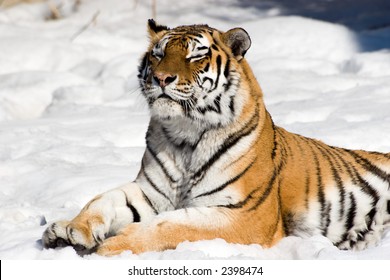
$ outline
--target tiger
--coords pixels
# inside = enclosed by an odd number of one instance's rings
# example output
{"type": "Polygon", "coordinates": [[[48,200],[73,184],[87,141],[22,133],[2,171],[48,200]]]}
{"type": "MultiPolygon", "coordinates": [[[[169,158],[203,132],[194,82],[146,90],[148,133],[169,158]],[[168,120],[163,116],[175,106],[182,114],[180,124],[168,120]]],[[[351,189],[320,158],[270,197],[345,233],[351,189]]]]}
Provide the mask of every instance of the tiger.
{"type": "Polygon", "coordinates": [[[127,251],[137,254],[176,248],[179,242],[222,239],[229,243],[258,244],[263,248],[270,248],[287,236],[306,238],[316,235],[323,235],[341,250],[363,250],[377,245],[390,222],[390,154],[329,146],[318,140],[295,134],[275,125],[264,104],[263,92],[244,56],[252,44],[249,34],[239,27],[223,32],[204,24],[186,25],[170,28],[151,19],[148,23],[149,47],[140,60],[138,75],[141,93],[146,100],[151,117],[146,135],[146,146],[139,172],[135,180],[93,198],[74,219],[55,222],[49,225],[41,237],[44,249],[71,246],[80,254],[93,254],[112,256],[127,251]]]}

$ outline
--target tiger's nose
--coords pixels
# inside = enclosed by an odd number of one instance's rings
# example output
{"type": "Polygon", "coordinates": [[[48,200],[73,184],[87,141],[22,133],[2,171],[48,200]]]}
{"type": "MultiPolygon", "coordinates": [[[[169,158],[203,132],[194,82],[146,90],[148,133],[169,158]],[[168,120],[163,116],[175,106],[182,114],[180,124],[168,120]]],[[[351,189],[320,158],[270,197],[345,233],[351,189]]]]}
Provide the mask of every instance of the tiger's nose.
{"type": "Polygon", "coordinates": [[[156,72],[153,77],[155,80],[160,86],[162,88],[166,87],[168,85],[174,81],[175,81],[176,77],[177,77],[176,75],[172,75],[167,73],[160,72],[156,72]]]}

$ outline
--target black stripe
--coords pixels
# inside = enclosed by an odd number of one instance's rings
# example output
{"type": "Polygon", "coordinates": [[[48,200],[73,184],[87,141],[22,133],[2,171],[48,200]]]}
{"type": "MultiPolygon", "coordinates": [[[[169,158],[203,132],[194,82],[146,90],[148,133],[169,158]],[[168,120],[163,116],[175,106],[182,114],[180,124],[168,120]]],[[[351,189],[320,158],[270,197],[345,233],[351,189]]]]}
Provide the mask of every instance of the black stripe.
{"type": "Polygon", "coordinates": [[[373,155],[379,156],[383,157],[387,159],[390,159],[390,153],[384,153],[373,151],[365,151],[373,155]]]}
{"type": "Polygon", "coordinates": [[[126,206],[127,204],[127,206],[131,211],[133,215],[133,222],[136,223],[141,221],[141,219],[140,215],[134,206],[130,204],[127,202],[126,206]]]}
{"type": "Polygon", "coordinates": [[[242,126],[241,130],[238,131],[228,136],[225,141],[209,160],[202,166],[199,169],[195,174],[194,177],[197,177],[212,166],[216,161],[240,140],[246,136],[250,134],[258,127],[259,114],[257,110],[256,111],[248,122],[242,126]]]}
{"type": "Polygon", "coordinates": [[[139,73],[138,76],[139,79],[142,78],[145,80],[146,78],[142,76],[142,72],[146,66],[147,62],[147,54],[145,54],[142,59],[141,62],[141,63],[138,68],[139,73]]]}
{"type": "Polygon", "coordinates": [[[202,85],[200,85],[203,90],[203,85],[206,81],[210,81],[211,87],[209,88],[213,87],[214,83],[214,82],[211,78],[207,77],[204,77],[202,80],[202,85]]]}
{"type": "Polygon", "coordinates": [[[283,142],[284,146],[283,144],[284,156],[286,156],[287,158],[288,155],[293,158],[293,154],[294,155],[292,151],[291,146],[286,138],[285,134],[284,133],[283,134],[281,129],[277,129],[276,131],[279,135],[280,141],[283,142]]]}
{"type": "MultiPolygon", "coordinates": [[[[312,151],[313,157],[315,164],[317,180],[318,194],[317,192],[318,200],[319,204],[320,202],[321,224],[321,229],[324,229],[325,223],[325,221],[327,218],[325,211],[326,204],[325,197],[324,188],[322,178],[322,172],[320,167],[319,160],[310,142],[311,141],[308,142],[310,150],[312,151]]],[[[310,140],[312,139],[307,139],[310,140]]]]}
{"type": "Polygon", "coordinates": [[[352,180],[353,184],[358,185],[360,186],[363,192],[367,194],[371,197],[373,198],[373,202],[372,206],[376,205],[376,204],[379,200],[379,195],[376,189],[372,186],[364,179],[362,178],[360,174],[352,164],[348,164],[339,150],[337,148],[332,150],[339,159],[343,164],[352,180]]]}
{"type": "Polygon", "coordinates": [[[350,203],[350,207],[347,215],[346,226],[345,226],[347,231],[349,231],[354,225],[354,221],[356,214],[357,209],[356,208],[356,201],[355,197],[352,192],[349,193],[350,203]]]}
{"type": "MultiPolygon", "coordinates": [[[[372,164],[371,162],[364,158],[358,155],[354,152],[350,150],[346,150],[347,152],[353,156],[357,163],[358,163],[367,171],[374,174],[379,177],[386,181],[390,184],[390,175],[385,172],[372,164]]],[[[351,168],[353,169],[355,177],[362,191],[372,198],[373,199],[372,206],[373,207],[376,205],[380,198],[377,190],[367,182],[353,166],[351,168]]]]}
{"type": "Polygon", "coordinates": [[[234,96],[231,96],[230,99],[229,108],[231,112],[231,113],[233,116],[235,112],[234,105],[234,96]]]}
{"type": "Polygon", "coordinates": [[[332,148],[331,152],[336,156],[346,170],[348,174],[351,179],[353,184],[357,185],[358,184],[356,176],[357,173],[358,175],[358,172],[354,167],[351,162],[347,162],[347,161],[345,158],[345,154],[341,153],[338,149],[333,148],[335,147],[330,147],[332,148]]]}
{"type": "Polygon", "coordinates": [[[349,161],[347,163],[346,157],[345,159],[346,154],[345,152],[341,150],[341,152],[338,148],[332,147],[331,146],[332,150],[331,151],[341,162],[343,166],[346,170],[348,174],[351,179],[353,184],[358,185],[358,181],[356,175],[357,174],[359,173],[353,165],[353,163],[349,161]]]}
{"type": "Polygon", "coordinates": [[[207,57],[209,60],[211,58],[212,52],[210,48],[207,53],[206,52],[205,57],[207,57]]]}
{"type": "MultiPolygon", "coordinates": [[[[347,215],[347,219],[345,223],[345,227],[346,231],[344,233],[341,237],[341,240],[334,244],[338,247],[342,244],[340,243],[347,242],[345,241],[349,240],[349,235],[348,231],[354,226],[354,221],[356,214],[356,200],[352,192],[350,192],[349,195],[350,200],[350,204],[349,209],[347,215]]],[[[353,245],[353,241],[350,241],[350,245],[351,247],[353,245]]]]}
{"type": "Polygon", "coordinates": [[[205,115],[207,111],[208,112],[214,112],[218,113],[218,112],[217,108],[212,107],[214,106],[209,105],[205,107],[201,107],[197,108],[197,111],[202,114],[205,115]]]}
{"type": "Polygon", "coordinates": [[[273,148],[271,154],[271,158],[274,160],[276,156],[277,147],[278,145],[276,139],[276,130],[275,125],[272,119],[271,118],[272,123],[273,137],[273,148]]]}
{"type": "Polygon", "coordinates": [[[209,62],[208,62],[203,70],[204,72],[208,72],[210,64],[209,62]]]}
{"type": "MultiPolygon", "coordinates": [[[[269,241],[271,241],[277,230],[282,217],[281,214],[281,203],[278,203],[278,207],[277,218],[276,222],[273,224],[272,228],[269,229],[268,233],[268,237],[269,241]]],[[[284,225],[282,225],[283,227],[283,231],[284,229],[284,225]]],[[[280,199],[279,200],[280,202],[280,199]]]]}
{"type": "Polygon", "coordinates": [[[309,201],[310,185],[310,175],[309,177],[308,173],[306,169],[305,180],[305,208],[308,209],[309,207],[309,201]]]}
{"type": "Polygon", "coordinates": [[[222,95],[223,94],[219,94],[214,100],[214,106],[208,105],[205,107],[198,107],[197,110],[199,112],[203,114],[203,115],[207,112],[211,112],[211,111],[216,113],[221,114],[221,107],[220,102],[222,95]]]}
{"type": "Polygon", "coordinates": [[[212,44],[211,48],[217,51],[218,51],[218,47],[214,44],[212,44]]]}
{"type": "Polygon", "coordinates": [[[96,235],[93,233],[92,232],[92,236],[96,244],[101,244],[103,242],[102,238],[98,235],[96,235]]]}
{"type": "MultiPolygon", "coordinates": [[[[269,196],[273,188],[274,184],[276,180],[280,175],[280,173],[285,165],[285,162],[283,158],[278,165],[276,169],[274,169],[272,176],[266,188],[263,193],[260,197],[256,202],[248,211],[253,211],[257,209],[269,196]]],[[[260,189],[261,187],[257,188],[260,189]]]]}
{"type": "MultiPolygon", "coordinates": [[[[282,222],[282,226],[284,230],[284,226],[282,218],[282,205],[281,200],[282,202],[281,195],[281,189],[280,185],[282,184],[279,184],[278,189],[278,195],[277,193],[278,199],[278,204],[277,221],[273,228],[272,235],[270,236],[274,236],[275,233],[277,229],[280,222],[282,222]]],[[[282,180],[283,179],[280,179],[280,183],[282,180]]],[[[284,231],[283,234],[285,233],[284,231]]]]}
{"type": "Polygon", "coordinates": [[[199,54],[186,58],[189,60],[203,57],[206,55],[204,54],[199,54]]]}
{"type": "Polygon", "coordinates": [[[147,144],[146,149],[149,151],[153,158],[159,165],[165,175],[170,181],[174,183],[178,181],[174,179],[172,174],[168,171],[162,162],[158,157],[156,153],[154,151],[150,146],[148,142],[150,141],[146,140],[147,144]]]}
{"type": "Polygon", "coordinates": [[[354,222],[356,215],[356,201],[355,197],[351,191],[349,194],[349,197],[350,203],[347,215],[347,219],[345,222],[345,229],[346,229],[344,233],[341,237],[341,240],[335,244],[337,247],[341,245],[341,243],[346,242],[348,239],[349,241],[349,235],[348,231],[353,227],[355,223],[354,222]]]}
{"type": "MultiPolygon", "coordinates": [[[[270,181],[267,188],[266,189],[263,193],[263,196],[257,201],[258,205],[253,206],[252,208],[247,211],[254,210],[254,207],[257,207],[264,202],[269,195],[271,191],[273,184],[275,180],[280,174],[285,164],[284,158],[282,155],[282,157],[276,168],[273,173],[273,176],[270,181]]],[[[251,200],[257,197],[254,197],[254,194],[264,189],[262,185],[255,189],[250,192],[245,198],[245,199],[235,204],[224,205],[220,205],[219,207],[223,207],[231,209],[235,209],[242,208],[251,200]]],[[[279,194],[280,190],[279,188],[278,192],[279,194]]]]}
{"type": "Polygon", "coordinates": [[[151,186],[153,187],[153,189],[166,199],[169,201],[172,206],[174,206],[173,202],[170,199],[167,195],[163,193],[151,179],[147,174],[144,168],[142,166],[143,171],[143,175],[144,174],[146,179],[151,186]]]}
{"type": "Polygon", "coordinates": [[[207,131],[208,130],[204,130],[200,135],[198,139],[195,143],[190,146],[193,151],[197,148],[198,145],[201,141],[207,131]]]}
{"type": "MultiPolygon", "coordinates": [[[[193,78],[197,85],[199,85],[201,88],[201,84],[202,82],[197,72],[193,72],[192,75],[193,78]]],[[[203,72],[201,69],[199,72],[203,72]]]]}
{"type": "Polygon", "coordinates": [[[230,74],[237,72],[233,70],[230,70],[229,77],[227,79],[227,83],[223,84],[223,85],[225,92],[229,90],[232,85],[234,85],[238,88],[240,83],[239,79],[236,79],[238,78],[233,76],[230,74]]]}
{"type": "Polygon", "coordinates": [[[140,222],[141,220],[140,214],[139,213],[133,205],[129,202],[128,197],[125,191],[123,189],[122,191],[125,197],[126,202],[126,206],[129,208],[133,215],[133,222],[140,222]]]}
{"type": "MultiPolygon", "coordinates": [[[[338,189],[339,195],[339,204],[341,205],[340,210],[340,217],[344,216],[345,208],[345,201],[346,195],[345,188],[343,182],[339,173],[340,172],[340,168],[335,160],[332,156],[332,154],[326,155],[328,154],[324,154],[324,155],[328,160],[331,168],[333,180],[336,182],[336,185],[338,189]]],[[[328,152],[326,149],[324,151],[328,152]]]]}
{"type": "Polygon", "coordinates": [[[293,216],[295,216],[292,212],[286,211],[284,211],[283,216],[283,227],[285,235],[288,236],[292,235],[293,233],[294,228],[298,227],[297,226],[296,218],[293,216]]]}
{"type": "Polygon", "coordinates": [[[64,240],[67,245],[75,245],[75,243],[73,239],[73,230],[74,229],[70,228],[70,224],[68,224],[65,229],[67,237],[67,240],[64,240]]]}
{"type": "Polygon", "coordinates": [[[352,164],[348,164],[344,158],[342,156],[344,155],[337,149],[332,149],[332,151],[337,158],[341,161],[343,165],[346,169],[353,183],[354,184],[360,186],[361,190],[371,198],[373,199],[371,205],[373,207],[370,212],[366,215],[366,219],[367,229],[370,230],[372,226],[373,222],[375,216],[377,211],[375,207],[377,203],[379,200],[379,195],[377,191],[364,179],[361,176],[354,166],[352,164]]]}
{"type": "Polygon", "coordinates": [[[201,47],[197,47],[196,50],[200,51],[198,50],[204,50],[209,48],[206,46],[199,46],[201,47]]]}
{"type": "Polygon", "coordinates": [[[332,204],[329,202],[330,203],[326,203],[325,212],[325,225],[323,229],[322,230],[322,235],[327,237],[328,231],[328,227],[330,226],[331,220],[330,213],[332,208],[332,204]]]}
{"type": "MultiPolygon", "coordinates": [[[[247,211],[252,211],[257,209],[268,197],[270,194],[275,181],[279,176],[280,178],[280,173],[285,165],[286,161],[286,156],[285,151],[281,151],[283,155],[282,155],[280,160],[273,172],[272,176],[268,184],[260,198],[256,201],[256,203],[247,211]]],[[[254,198],[255,193],[259,192],[259,191],[263,190],[263,186],[261,185],[252,191],[247,195],[245,199],[235,204],[231,204],[226,206],[228,208],[241,208],[245,206],[250,200],[254,198]]],[[[274,126],[274,130],[275,132],[275,128],[274,126]]]]}
{"type": "Polygon", "coordinates": [[[233,204],[225,205],[220,205],[216,207],[222,207],[232,209],[236,209],[243,208],[250,200],[254,198],[253,195],[259,189],[255,189],[257,190],[253,191],[248,195],[247,195],[245,199],[237,203],[233,204]]]}
{"type": "Polygon", "coordinates": [[[142,192],[144,200],[145,200],[148,205],[152,208],[153,211],[157,216],[158,212],[150,200],[146,195],[144,192],[142,192]]]}
{"type": "Polygon", "coordinates": [[[230,69],[230,59],[227,59],[224,70],[224,75],[227,79],[228,78],[230,69]]]}
{"type": "Polygon", "coordinates": [[[216,59],[217,75],[216,82],[215,80],[214,88],[211,90],[215,90],[218,86],[219,81],[221,73],[222,64],[222,60],[221,55],[218,55],[216,59]]]}
{"type": "Polygon", "coordinates": [[[333,179],[335,182],[338,189],[339,194],[339,198],[340,210],[339,215],[340,219],[344,216],[345,208],[345,199],[346,195],[344,185],[338,170],[340,170],[340,167],[336,161],[333,154],[329,152],[330,147],[328,146],[324,147],[320,144],[317,144],[316,146],[322,155],[328,162],[329,163],[332,174],[333,179]],[[337,169],[335,168],[338,167],[337,169]]]}
{"type": "Polygon", "coordinates": [[[289,146],[289,144],[286,140],[284,135],[282,135],[280,129],[276,128],[275,131],[275,139],[278,144],[280,154],[279,154],[282,159],[286,159],[287,157],[286,145],[287,146],[289,146]]]}
{"type": "Polygon", "coordinates": [[[367,229],[371,229],[374,219],[375,216],[377,212],[376,208],[373,208],[366,216],[367,229]]]}
{"type": "Polygon", "coordinates": [[[371,207],[373,207],[370,211],[366,216],[366,219],[367,229],[371,229],[371,228],[375,214],[376,214],[376,209],[375,207],[377,203],[379,200],[379,196],[377,192],[369,185],[367,181],[362,178],[359,174],[357,174],[359,182],[359,186],[360,186],[362,191],[372,198],[373,198],[373,200],[371,204],[371,207]]]}
{"type": "MultiPolygon", "coordinates": [[[[226,92],[229,90],[232,84],[232,79],[228,79],[227,82],[228,83],[223,84],[224,90],[226,92]]],[[[232,95],[231,97],[233,97],[232,95]]]]}
{"type": "MultiPolygon", "coordinates": [[[[360,177],[359,173],[355,168],[351,162],[347,162],[345,158],[345,154],[340,153],[340,152],[337,148],[330,146],[330,150],[327,152],[333,156],[339,167],[341,170],[341,165],[343,166],[351,179],[352,183],[355,185],[360,185],[363,189],[362,185],[364,184],[368,184],[368,183],[360,177]],[[340,160],[341,164],[338,163],[340,160]]],[[[345,187],[343,193],[344,197],[343,201],[345,205],[346,197],[345,187]]],[[[366,186],[369,187],[368,185],[366,186]]]]}
{"type": "Polygon", "coordinates": [[[356,162],[360,164],[365,170],[370,172],[374,174],[384,180],[390,183],[390,174],[388,174],[369,161],[368,159],[358,154],[354,151],[346,149],[344,149],[344,151],[348,152],[351,156],[355,158],[356,162]]]}
{"type": "MultiPolygon", "coordinates": [[[[307,211],[309,208],[309,202],[310,184],[310,178],[308,168],[306,164],[305,167],[305,182],[304,186],[305,190],[305,207],[307,211]]],[[[299,135],[294,134],[293,137],[293,138],[295,141],[302,156],[303,155],[306,154],[305,153],[302,147],[301,142],[303,138],[299,135]]],[[[277,143],[273,144],[276,145],[276,144],[277,143]]]]}
{"type": "Polygon", "coordinates": [[[361,190],[372,198],[373,198],[373,202],[372,206],[373,206],[377,203],[379,199],[379,195],[376,189],[369,184],[366,180],[362,178],[360,174],[352,164],[353,163],[347,163],[340,151],[336,149],[332,149],[332,151],[337,158],[341,161],[351,179],[353,184],[361,186],[361,190]]]}
{"type": "Polygon", "coordinates": [[[214,100],[214,104],[216,108],[216,112],[220,114],[221,114],[221,104],[220,106],[222,94],[219,94],[214,100]]]}
{"type": "Polygon", "coordinates": [[[243,171],[220,186],[210,191],[199,195],[194,198],[195,199],[203,196],[207,196],[221,191],[227,187],[229,185],[235,182],[241,178],[253,165],[257,158],[255,158],[243,171]]]}
{"type": "Polygon", "coordinates": [[[361,190],[373,199],[372,206],[375,206],[379,200],[380,198],[378,192],[364,179],[363,179],[359,173],[356,174],[359,184],[359,185],[361,188],[361,190]]]}

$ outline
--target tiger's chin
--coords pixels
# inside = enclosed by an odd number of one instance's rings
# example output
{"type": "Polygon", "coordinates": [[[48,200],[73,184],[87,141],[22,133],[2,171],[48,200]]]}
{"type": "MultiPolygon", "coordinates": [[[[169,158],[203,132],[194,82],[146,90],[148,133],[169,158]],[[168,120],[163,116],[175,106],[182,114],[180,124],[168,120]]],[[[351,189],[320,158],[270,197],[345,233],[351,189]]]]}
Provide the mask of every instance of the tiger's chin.
{"type": "Polygon", "coordinates": [[[151,113],[152,117],[159,119],[163,121],[169,121],[175,119],[183,118],[185,117],[185,113],[181,105],[175,101],[170,99],[164,98],[159,98],[152,104],[151,109],[151,113]]]}

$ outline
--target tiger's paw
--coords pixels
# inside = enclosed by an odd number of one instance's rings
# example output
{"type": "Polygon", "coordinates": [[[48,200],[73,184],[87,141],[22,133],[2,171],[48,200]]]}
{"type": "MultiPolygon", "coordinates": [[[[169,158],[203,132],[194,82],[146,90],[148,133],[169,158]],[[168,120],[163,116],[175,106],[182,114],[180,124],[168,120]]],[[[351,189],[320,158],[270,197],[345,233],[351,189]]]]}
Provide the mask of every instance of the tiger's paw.
{"type": "Polygon", "coordinates": [[[83,255],[93,253],[96,249],[98,245],[103,243],[105,236],[104,224],[93,219],[83,222],[76,219],[70,222],[68,221],[61,221],[51,224],[45,231],[42,237],[42,241],[44,248],[57,248],[69,246],[73,247],[79,255],[83,255]]]}
{"type": "Polygon", "coordinates": [[[146,244],[148,244],[148,235],[140,230],[139,224],[131,224],[124,229],[121,233],[115,236],[109,238],[104,241],[97,249],[96,254],[103,256],[112,256],[120,254],[125,251],[130,251],[135,254],[139,254],[149,250],[151,248],[147,248],[146,244]]]}
{"type": "Polygon", "coordinates": [[[114,236],[104,241],[103,244],[98,247],[96,252],[98,255],[105,256],[111,256],[118,255],[125,251],[131,251],[134,253],[131,244],[125,240],[120,236],[114,236]]]}

